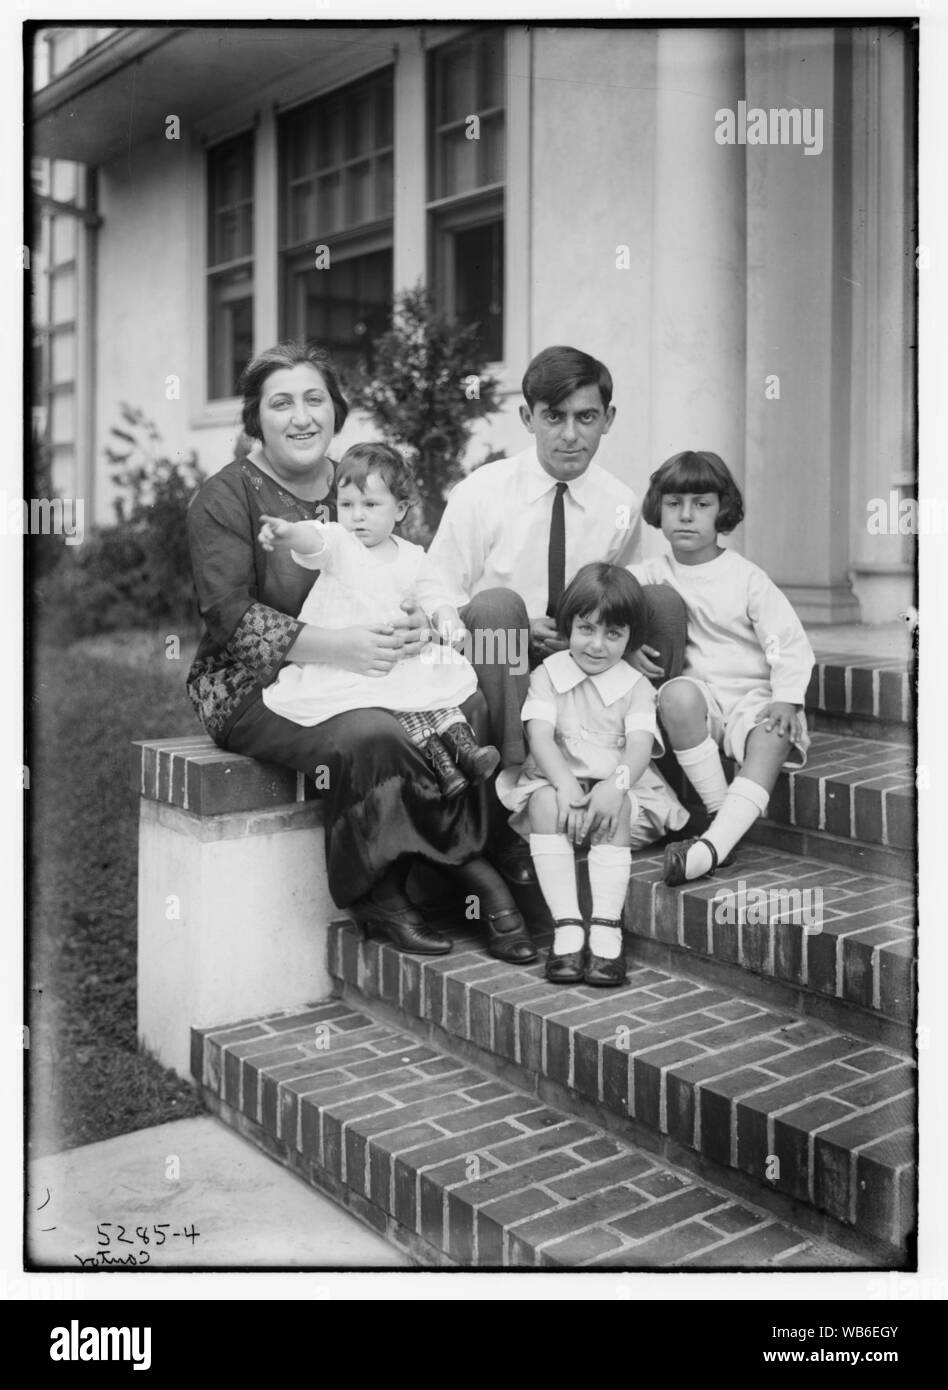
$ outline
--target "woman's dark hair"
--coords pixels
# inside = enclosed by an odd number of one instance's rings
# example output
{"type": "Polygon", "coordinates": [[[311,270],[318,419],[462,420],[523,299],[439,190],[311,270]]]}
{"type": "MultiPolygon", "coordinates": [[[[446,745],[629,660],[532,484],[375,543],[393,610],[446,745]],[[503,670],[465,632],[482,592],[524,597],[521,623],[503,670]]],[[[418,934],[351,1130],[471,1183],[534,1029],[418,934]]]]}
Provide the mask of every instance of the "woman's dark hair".
{"type": "Polygon", "coordinates": [[[554,346],[542,350],[529,363],[522,381],[522,392],[531,412],[539,401],[554,407],[580,388],[590,385],[598,387],[604,410],[608,409],[612,399],[613,381],[608,368],[590,355],[569,346],[554,346]]]}
{"type": "Polygon", "coordinates": [[[626,569],[603,562],[592,562],[581,567],[565,590],[557,608],[555,621],[560,635],[569,639],[574,618],[598,613],[600,621],[608,625],[628,626],[630,631],[627,650],[636,650],[647,636],[648,612],[645,597],[640,585],[626,569]]]}
{"type": "Polygon", "coordinates": [[[286,341],[267,349],[256,356],[248,363],[241,376],[238,388],[243,397],[242,420],[245,433],[252,438],[261,440],[260,403],[266,381],[273,372],[308,363],[319,372],[324,380],[334,407],[334,430],[337,434],[345,423],[349,409],[348,403],[343,395],[337,372],[328,353],[318,346],[295,341],[286,341]]]}
{"type": "Polygon", "coordinates": [[[411,469],[396,449],[383,443],[367,442],[353,445],[345,453],[336,466],[335,475],[335,487],[337,491],[341,486],[352,483],[364,493],[366,480],[370,474],[379,474],[396,500],[411,504],[415,499],[415,482],[411,469]]]}
{"type": "Polygon", "coordinates": [[[742,495],[725,463],[718,455],[709,450],[683,451],[666,460],[651,476],[642,509],[642,515],[647,524],[657,528],[661,526],[662,495],[670,495],[714,493],[719,496],[720,508],[715,521],[716,532],[727,534],[734,530],[744,517],[742,495]]]}

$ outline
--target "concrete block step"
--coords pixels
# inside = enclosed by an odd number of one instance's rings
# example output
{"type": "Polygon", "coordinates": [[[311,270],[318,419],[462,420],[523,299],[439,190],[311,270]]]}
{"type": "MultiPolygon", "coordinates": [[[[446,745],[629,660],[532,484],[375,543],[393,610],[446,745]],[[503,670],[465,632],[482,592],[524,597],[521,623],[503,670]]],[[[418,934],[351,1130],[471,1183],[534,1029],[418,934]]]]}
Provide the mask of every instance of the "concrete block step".
{"type": "Polygon", "coordinates": [[[230,1124],[426,1265],[489,1268],[741,1269],[878,1268],[886,1263],[879,1251],[821,1237],[665,1160],[657,1154],[495,1077],[444,1049],[386,1022],[364,1007],[337,1000],[216,1030],[193,1030],[192,1067],[209,1105],[230,1124]]]}
{"type": "Polygon", "coordinates": [[[743,990],[753,977],[760,995],[869,1037],[910,1049],[916,997],[916,899],[911,883],[853,870],[746,841],[738,848],[736,864],[712,877],[671,889],[662,882],[662,854],[636,855],[633,861],[625,924],[637,940],[664,944],[691,961],[694,969],[731,967],[730,986],[743,990]]]}
{"type": "Polygon", "coordinates": [[[627,986],[609,990],[548,984],[541,964],[516,968],[493,959],[459,916],[453,954],[438,958],[407,955],[377,941],[363,941],[348,919],[331,924],[329,970],[344,988],[397,1010],[400,1024],[422,1027],[431,1041],[495,1069],[506,1078],[660,1153],[667,1160],[697,1166],[760,1200],[785,1198],[798,1220],[828,1221],[833,1231],[846,1230],[900,1249],[914,1226],[915,1067],[910,1056],[729,990],[710,988],[673,971],[632,959],[627,986]]]}

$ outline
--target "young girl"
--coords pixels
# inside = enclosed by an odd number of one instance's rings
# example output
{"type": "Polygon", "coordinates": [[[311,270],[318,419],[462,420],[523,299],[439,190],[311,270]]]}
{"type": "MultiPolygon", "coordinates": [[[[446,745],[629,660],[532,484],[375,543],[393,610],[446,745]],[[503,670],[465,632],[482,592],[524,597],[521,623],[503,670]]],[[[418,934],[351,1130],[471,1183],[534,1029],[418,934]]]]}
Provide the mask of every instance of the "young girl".
{"type": "Polygon", "coordinates": [[[455,607],[465,596],[449,594],[422,548],[391,534],[412,503],[412,473],[395,449],[383,444],[370,443],[350,447],[336,468],[337,522],[304,521],[293,523],[265,515],[259,541],[268,550],[289,554],[296,563],[322,572],[299,613],[301,622],[337,629],[356,624],[394,623],[401,615],[399,604],[411,594],[449,641],[446,645],[428,647],[416,658],[398,661],[386,675],[361,675],[322,664],[286,664],[261,697],[270,710],[302,726],[317,725],[340,713],[363,708],[383,708],[393,712],[432,765],[445,797],[455,796],[492,775],[501,757],[495,748],[479,746],[458,705],[477,690],[475,670],[456,648],[466,635],[455,607]]]}
{"type": "Polygon", "coordinates": [[[658,694],[659,715],[676,757],[713,819],[704,836],[666,846],[663,880],[672,886],[707,875],[730,862],[729,854],[766,807],[781,766],[803,766],[809,741],[802,708],[815,657],[791,604],[758,566],[718,544],[718,535],[730,533],[744,517],[742,496],[723,460],[709,451],[684,451],[667,460],[652,476],[643,507],[645,522],[661,529],[673,552],[628,568],[642,583],[668,583],[684,598],[688,611],[688,642],[683,676],[665,682],[658,694]],[[739,764],[738,774],[728,788],[718,747],[739,764]]]}
{"type": "Polygon", "coordinates": [[[605,563],[583,565],[564,592],[556,613],[557,628],[569,648],[551,655],[534,671],[522,713],[531,753],[521,769],[506,769],[497,780],[498,797],[511,812],[510,825],[528,837],[537,878],[555,923],[554,941],[546,964],[546,977],[554,982],[620,985],[626,980],[620,919],[630,876],[631,851],[684,826],[689,816],[650,760],[663,751],[656,727],[656,695],[649,681],[623,660],[625,652],[641,646],[647,626],[647,609],[640,586],[624,569],[605,563]],[[588,866],[593,901],[588,944],[578,905],[574,849],[591,835],[588,866]]]}

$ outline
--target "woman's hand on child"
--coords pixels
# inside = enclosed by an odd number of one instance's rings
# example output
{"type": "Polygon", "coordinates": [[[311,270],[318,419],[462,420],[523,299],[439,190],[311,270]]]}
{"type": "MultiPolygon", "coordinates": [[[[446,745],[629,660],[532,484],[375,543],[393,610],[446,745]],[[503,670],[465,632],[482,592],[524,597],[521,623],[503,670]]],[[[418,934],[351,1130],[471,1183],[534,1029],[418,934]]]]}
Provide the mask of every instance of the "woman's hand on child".
{"type": "Polygon", "coordinates": [[[633,668],[650,679],[663,676],[664,668],[657,664],[661,657],[660,651],[652,646],[644,645],[629,653],[626,659],[633,668]]]}
{"type": "Polygon", "coordinates": [[[618,831],[623,813],[627,814],[627,800],[625,790],[620,787],[614,775],[597,782],[591,790],[588,807],[585,814],[583,839],[590,833],[594,844],[611,843],[618,831]]]}
{"type": "Polygon", "coordinates": [[[332,633],[333,645],[333,664],[360,675],[385,676],[401,657],[404,651],[400,637],[390,623],[370,626],[358,626],[338,630],[332,633]]]}
{"type": "Polygon", "coordinates": [[[763,722],[766,732],[774,731],[791,739],[799,738],[800,732],[800,725],[798,709],[792,704],[785,702],[773,701],[764,709],[758,722],[763,722]]]}
{"type": "Polygon", "coordinates": [[[392,629],[395,633],[399,643],[398,659],[408,659],[419,655],[421,651],[431,640],[431,634],[425,613],[411,597],[401,603],[400,608],[405,616],[397,620],[392,629]]]}

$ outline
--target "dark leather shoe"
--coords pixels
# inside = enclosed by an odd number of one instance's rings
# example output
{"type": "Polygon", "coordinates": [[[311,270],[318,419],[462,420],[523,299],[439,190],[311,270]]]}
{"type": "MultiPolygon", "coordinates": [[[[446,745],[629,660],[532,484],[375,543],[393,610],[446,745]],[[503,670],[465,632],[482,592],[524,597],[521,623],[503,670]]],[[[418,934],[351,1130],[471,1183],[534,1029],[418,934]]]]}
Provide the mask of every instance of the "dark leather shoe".
{"type": "Polygon", "coordinates": [[[459,723],[451,726],[440,735],[442,739],[458,766],[473,785],[481,785],[495,772],[500,762],[500,752],[491,745],[479,746],[470,727],[465,723],[459,723]]]}
{"type": "Polygon", "coordinates": [[[452,799],[464,793],[470,785],[467,779],[452,759],[445,745],[437,734],[432,734],[421,748],[423,755],[432,768],[445,799],[452,799]]]}
{"type": "Polygon", "coordinates": [[[430,955],[443,955],[452,951],[452,943],[426,922],[416,908],[406,902],[405,907],[380,904],[369,894],[351,904],[348,909],[365,940],[375,933],[387,939],[399,950],[430,955]]]}
{"type": "Polygon", "coordinates": [[[491,955],[499,959],[516,964],[528,964],[536,960],[537,954],[524,919],[518,909],[487,914],[488,949],[491,955]]]}
{"type": "Polygon", "coordinates": [[[621,938],[621,925],[619,921],[593,918],[589,926],[598,925],[619,928],[621,942],[619,955],[615,958],[605,958],[589,953],[583,981],[590,986],[617,986],[625,984],[627,979],[624,938],[621,938]]]}
{"type": "Polygon", "coordinates": [[[512,845],[490,851],[489,858],[508,883],[515,887],[523,887],[535,885],[537,881],[534,865],[527,846],[523,844],[522,846],[512,845]]]}
{"type": "MultiPolygon", "coordinates": [[[[576,983],[583,980],[586,951],[585,942],[583,948],[576,951],[558,955],[550,948],[545,967],[545,975],[548,980],[555,983],[576,983]]],[[[556,925],[573,924],[583,926],[582,922],[576,919],[561,919],[556,925]]]]}
{"type": "Polygon", "coordinates": [[[703,877],[712,877],[717,869],[731,866],[736,861],[737,855],[733,850],[719,865],[716,849],[713,844],[704,837],[696,837],[665,845],[662,874],[665,883],[670,886],[678,886],[687,882],[698,882],[703,877]],[[711,853],[712,863],[706,874],[690,880],[686,878],[686,860],[689,849],[699,843],[705,845],[711,853]]]}

